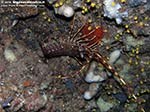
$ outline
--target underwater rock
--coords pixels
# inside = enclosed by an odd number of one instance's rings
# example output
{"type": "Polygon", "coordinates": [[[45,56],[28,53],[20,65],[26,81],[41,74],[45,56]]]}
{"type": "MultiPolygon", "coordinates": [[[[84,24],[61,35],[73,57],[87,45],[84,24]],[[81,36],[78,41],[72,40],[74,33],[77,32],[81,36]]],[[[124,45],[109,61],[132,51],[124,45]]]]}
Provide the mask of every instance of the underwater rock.
{"type": "Polygon", "coordinates": [[[65,85],[67,89],[68,89],[72,92],[73,92],[74,86],[71,79],[66,79],[65,81],[65,85]]]}
{"type": "Polygon", "coordinates": [[[120,56],[121,53],[120,50],[116,50],[114,51],[110,54],[109,63],[110,64],[111,64],[115,63],[120,56]]]}
{"type": "Polygon", "coordinates": [[[140,5],[143,5],[143,2],[145,1],[141,0],[129,0],[129,5],[132,7],[136,7],[140,5]]]}
{"type": "MultiPolygon", "coordinates": [[[[3,107],[1,108],[6,108],[10,107],[11,104],[10,104],[13,99],[14,98],[10,97],[9,98],[2,102],[0,102],[0,105],[3,107]]],[[[1,112],[1,111],[0,110],[0,112],[1,112]]]]}
{"type": "Polygon", "coordinates": [[[51,5],[57,1],[58,0],[46,0],[47,3],[51,4],[51,5]]]}
{"type": "Polygon", "coordinates": [[[98,107],[99,107],[101,112],[106,112],[112,108],[113,106],[113,104],[111,103],[109,103],[105,101],[101,98],[99,98],[97,102],[98,107]]]}
{"type": "Polygon", "coordinates": [[[92,83],[91,85],[90,83],[89,90],[87,90],[84,94],[84,99],[89,100],[90,100],[97,94],[99,87],[99,83],[92,83]]]}
{"type": "Polygon", "coordinates": [[[73,4],[73,6],[77,7],[81,7],[82,5],[81,4],[81,0],[76,0],[73,4]]]}
{"type": "Polygon", "coordinates": [[[139,39],[141,40],[136,39],[132,36],[127,36],[125,42],[127,50],[130,50],[131,47],[134,47],[139,46],[144,44],[144,39],[139,39]]]}
{"type": "Polygon", "coordinates": [[[1,105],[0,106],[0,112],[5,112],[1,105]]]}
{"type": "Polygon", "coordinates": [[[11,49],[7,48],[6,48],[4,52],[4,56],[7,61],[11,63],[17,61],[17,59],[14,53],[11,49]]]}
{"type": "Polygon", "coordinates": [[[46,95],[44,94],[42,95],[38,93],[34,93],[34,94],[27,98],[25,102],[25,108],[28,112],[33,111],[31,112],[35,112],[39,110],[45,106],[47,102],[47,100],[48,100],[46,95]]]}
{"type": "Polygon", "coordinates": [[[127,99],[127,97],[124,93],[118,92],[120,93],[117,93],[113,95],[116,99],[120,101],[120,103],[125,103],[127,99]]]}
{"type": "MultiPolygon", "coordinates": [[[[108,62],[111,66],[112,65],[117,61],[121,54],[121,51],[120,50],[117,50],[113,51],[110,55],[110,57],[108,62]]],[[[111,74],[108,70],[107,73],[107,75],[110,76],[112,75],[112,72],[111,74]]]]}
{"type": "Polygon", "coordinates": [[[93,83],[93,82],[101,82],[101,81],[104,81],[105,79],[107,79],[107,74],[104,71],[97,70],[97,74],[96,74],[96,70],[95,70],[97,65],[96,65],[96,62],[93,61],[93,62],[92,61],[88,69],[87,73],[86,73],[85,81],[89,83],[93,83]],[[94,72],[95,71],[95,72],[94,72]]]}
{"type": "Polygon", "coordinates": [[[13,110],[13,112],[17,112],[18,111],[23,107],[25,100],[25,98],[21,95],[22,96],[18,96],[15,98],[14,99],[11,103],[11,105],[10,110],[13,110]]]}
{"type": "Polygon", "coordinates": [[[48,89],[49,85],[49,82],[42,82],[40,86],[40,90],[44,90],[48,89]]]}

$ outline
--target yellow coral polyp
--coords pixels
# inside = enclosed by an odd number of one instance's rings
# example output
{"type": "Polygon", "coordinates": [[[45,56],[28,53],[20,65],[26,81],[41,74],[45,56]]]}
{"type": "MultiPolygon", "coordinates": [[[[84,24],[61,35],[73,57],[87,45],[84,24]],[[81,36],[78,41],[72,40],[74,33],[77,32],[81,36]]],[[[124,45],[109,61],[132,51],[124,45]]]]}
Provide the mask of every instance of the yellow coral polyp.
{"type": "Polygon", "coordinates": [[[141,72],[144,72],[145,71],[143,67],[141,70],[141,72]]]}
{"type": "Polygon", "coordinates": [[[84,6],[82,6],[82,14],[86,14],[84,13],[88,12],[88,8],[84,6]]]}
{"type": "Polygon", "coordinates": [[[131,95],[129,95],[128,98],[131,99],[131,95]]]}
{"type": "Polygon", "coordinates": [[[139,26],[143,27],[144,25],[144,23],[143,22],[139,22],[139,26]]]}
{"type": "Polygon", "coordinates": [[[140,82],[141,86],[143,83],[143,81],[141,79],[140,82]]]}
{"type": "Polygon", "coordinates": [[[129,29],[129,25],[125,25],[126,30],[128,27],[129,29]]]}
{"type": "Polygon", "coordinates": [[[127,1],[125,0],[121,0],[121,3],[125,3],[127,1]]]}
{"type": "Polygon", "coordinates": [[[82,14],[85,14],[85,12],[86,11],[82,10],[82,14]]]}
{"type": "Polygon", "coordinates": [[[142,91],[145,93],[148,91],[145,89],[142,91]]]}
{"type": "Polygon", "coordinates": [[[142,102],[145,103],[146,101],[144,98],[142,102]]]}
{"type": "Polygon", "coordinates": [[[96,5],[93,1],[90,5],[93,9],[96,5]]]}
{"type": "Polygon", "coordinates": [[[139,51],[136,51],[136,54],[139,54],[139,51]]]}
{"type": "Polygon", "coordinates": [[[150,63],[150,61],[147,61],[146,64],[149,65],[150,63]]]}
{"type": "Polygon", "coordinates": [[[108,46],[107,45],[105,49],[108,50],[111,48],[108,46]]]}
{"type": "Polygon", "coordinates": [[[112,93],[108,92],[106,93],[109,95],[112,93]]]}
{"type": "Polygon", "coordinates": [[[123,32],[120,32],[119,35],[122,36],[123,34],[123,32]]]}
{"type": "Polygon", "coordinates": [[[97,110],[96,109],[92,109],[92,112],[97,112],[97,110]]]}
{"type": "Polygon", "coordinates": [[[86,0],[87,3],[90,3],[92,1],[90,0],[86,0]]]}
{"type": "Polygon", "coordinates": [[[136,15],[134,18],[135,22],[138,18],[136,15]]]}
{"type": "Polygon", "coordinates": [[[148,17],[147,16],[143,19],[148,20],[148,17]]]}
{"type": "Polygon", "coordinates": [[[100,26],[96,26],[96,29],[100,28],[100,26]]]}
{"type": "Polygon", "coordinates": [[[85,8],[84,11],[87,12],[88,12],[88,8],[85,8]]]}
{"type": "Polygon", "coordinates": [[[61,5],[57,4],[59,3],[55,3],[54,7],[57,8],[61,5]]]}
{"type": "Polygon", "coordinates": [[[139,76],[137,73],[136,77],[138,78],[139,76]]]}
{"type": "Polygon", "coordinates": [[[45,16],[42,18],[46,20],[48,18],[45,16]]]}
{"type": "Polygon", "coordinates": [[[115,35],[118,37],[119,37],[119,34],[115,35]]]}
{"type": "Polygon", "coordinates": [[[46,16],[46,12],[42,12],[43,17],[45,14],[46,16]]]}
{"type": "Polygon", "coordinates": [[[82,5],[82,9],[85,9],[87,7],[83,6],[82,5]]]}
{"type": "Polygon", "coordinates": [[[109,31],[105,29],[102,31],[105,32],[105,33],[109,31]]]}
{"type": "Polygon", "coordinates": [[[141,94],[145,93],[144,92],[143,88],[141,91],[141,94]]]}
{"type": "Polygon", "coordinates": [[[140,93],[135,94],[138,96],[140,96],[140,93]]]}
{"type": "Polygon", "coordinates": [[[109,88],[112,88],[112,85],[109,85],[109,88]]]}
{"type": "Polygon", "coordinates": [[[126,32],[129,33],[130,33],[130,29],[127,29],[126,32]]]}
{"type": "Polygon", "coordinates": [[[137,61],[136,60],[135,65],[138,65],[140,63],[137,61]]]}
{"type": "Polygon", "coordinates": [[[50,22],[51,22],[51,19],[49,17],[47,21],[50,22]]]}
{"type": "Polygon", "coordinates": [[[132,49],[132,53],[135,53],[135,51],[136,50],[132,49]]]}
{"type": "Polygon", "coordinates": [[[136,55],[136,59],[139,59],[139,57],[140,56],[136,55]]]}
{"type": "Polygon", "coordinates": [[[111,4],[113,6],[117,5],[115,4],[117,3],[113,1],[111,4]]]}
{"type": "Polygon", "coordinates": [[[91,23],[92,23],[92,19],[89,19],[88,22],[91,23]]]}
{"type": "Polygon", "coordinates": [[[89,31],[93,29],[92,28],[90,25],[88,28],[89,31]]]}
{"type": "Polygon", "coordinates": [[[132,59],[131,58],[127,61],[131,64],[132,63],[132,59]]]}
{"type": "Polygon", "coordinates": [[[60,0],[59,5],[62,6],[63,4],[62,0],[61,2],[60,0]]]}
{"type": "Polygon", "coordinates": [[[139,47],[137,47],[136,50],[139,50],[139,47]]]}
{"type": "Polygon", "coordinates": [[[133,53],[128,54],[132,57],[135,56],[133,53]]]}
{"type": "Polygon", "coordinates": [[[114,37],[117,42],[119,39],[119,38],[120,37],[116,36],[114,37]]]}
{"type": "Polygon", "coordinates": [[[61,75],[59,75],[58,78],[61,78],[61,75]]]}

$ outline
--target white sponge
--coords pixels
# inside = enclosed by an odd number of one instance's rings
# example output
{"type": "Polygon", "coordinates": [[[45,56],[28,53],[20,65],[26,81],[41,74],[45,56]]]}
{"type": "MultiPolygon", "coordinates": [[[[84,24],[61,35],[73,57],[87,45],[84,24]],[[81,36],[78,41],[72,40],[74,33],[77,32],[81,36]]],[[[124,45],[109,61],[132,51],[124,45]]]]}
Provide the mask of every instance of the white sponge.
{"type": "Polygon", "coordinates": [[[54,9],[56,14],[62,15],[68,18],[73,16],[74,14],[74,9],[71,7],[67,5],[62,5],[61,7],[55,8],[54,9]]]}
{"type": "Polygon", "coordinates": [[[115,19],[117,24],[121,24],[122,20],[122,18],[127,17],[128,17],[128,12],[127,11],[121,12],[118,10],[122,8],[120,4],[115,2],[114,0],[104,0],[103,4],[104,2],[104,16],[105,16],[111,19],[115,19]]]}

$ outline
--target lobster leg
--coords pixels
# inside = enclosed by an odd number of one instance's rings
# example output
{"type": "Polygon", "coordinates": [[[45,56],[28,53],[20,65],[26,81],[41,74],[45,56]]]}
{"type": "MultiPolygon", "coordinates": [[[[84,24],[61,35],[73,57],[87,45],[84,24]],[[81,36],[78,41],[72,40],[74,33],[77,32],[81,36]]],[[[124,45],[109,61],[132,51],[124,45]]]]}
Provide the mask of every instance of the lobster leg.
{"type": "Polygon", "coordinates": [[[109,71],[115,76],[118,78],[119,78],[120,82],[126,87],[129,93],[134,99],[134,100],[141,108],[142,112],[146,112],[145,111],[143,107],[141,107],[140,103],[137,98],[135,94],[133,92],[130,87],[119,74],[115,71],[113,67],[109,64],[108,63],[104,57],[99,53],[95,52],[93,57],[95,57],[96,61],[97,61],[103,64],[105,68],[109,71]]]}
{"type": "MultiPolygon", "coordinates": [[[[128,88],[128,90],[131,94],[131,90],[127,84],[123,79],[118,73],[118,72],[115,71],[113,67],[109,64],[108,63],[104,57],[99,53],[94,53],[95,56],[94,56],[97,61],[103,64],[106,69],[107,67],[107,70],[111,72],[114,76],[118,77],[121,83],[128,88]]],[[[136,99],[137,99],[135,95],[133,94],[132,96],[136,99]]]]}

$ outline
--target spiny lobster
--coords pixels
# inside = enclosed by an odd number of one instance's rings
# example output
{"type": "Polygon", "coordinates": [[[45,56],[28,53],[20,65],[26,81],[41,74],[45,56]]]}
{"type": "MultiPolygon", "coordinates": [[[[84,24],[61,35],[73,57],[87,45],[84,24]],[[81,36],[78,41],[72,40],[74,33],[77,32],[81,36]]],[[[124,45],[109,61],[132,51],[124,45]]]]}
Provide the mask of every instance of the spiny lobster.
{"type": "MultiPolygon", "coordinates": [[[[99,26],[97,26],[93,28],[92,27],[89,23],[86,23],[72,36],[64,40],[57,44],[49,44],[45,45],[40,43],[41,48],[43,53],[45,57],[49,59],[50,58],[58,57],[63,56],[69,56],[79,60],[83,60],[87,62],[91,61],[89,60],[94,60],[100,63],[110,72],[119,79],[122,84],[126,87],[129,93],[134,99],[134,101],[138,104],[140,103],[135,95],[132,91],[128,84],[127,84],[124,80],[106,60],[100,53],[96,48],[100,43],[102,38],[103,38],[104,32],[103,28],[102,28],[99,26]]],[[[144,112],[144,109],[142,107],[143,112],[144,112]]]]}

